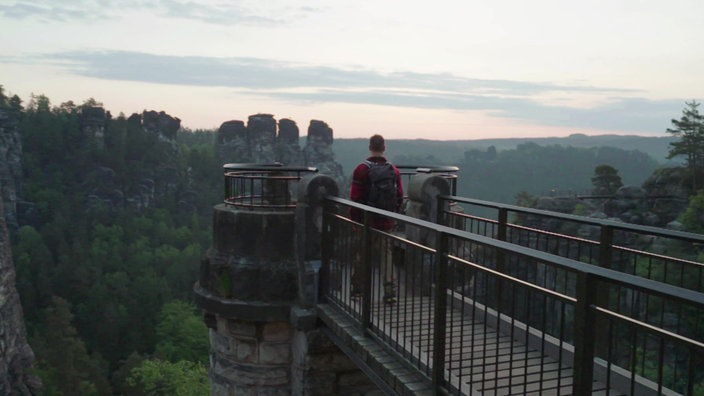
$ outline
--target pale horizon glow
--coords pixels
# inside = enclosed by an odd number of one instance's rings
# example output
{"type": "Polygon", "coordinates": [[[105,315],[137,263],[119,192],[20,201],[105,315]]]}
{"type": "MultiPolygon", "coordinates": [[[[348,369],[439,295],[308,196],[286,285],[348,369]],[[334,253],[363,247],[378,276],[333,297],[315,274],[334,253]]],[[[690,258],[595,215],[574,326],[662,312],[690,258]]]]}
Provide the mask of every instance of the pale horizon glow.
{"type": "Polygon", "coordinates": [[[578,3],[550,0],[493,2],[448,0],[425,3],[391,0],[305,0],[294,3],[285,1],[163,0],[157,2],[88,0],[57,2],[53,0],[0,0],[0,82],[6,95],[18,95],[26,106],[32,94],[44,94],[56,106],[70,100],[78,104],[93,97],[115,116],[151,110],[162,111],[180,119],[183,127],[194,129],[215,129],[228,120],[246,120],[251,114],[264,113],[295,120],[304,136],[311,120],[325,120],[338,138],[366,137],[379,132],[392,139],[465,140],[506,137],[559,137],[576,133],[665,136],[673,118],[679,118],[686,101],[702,101],[704,54],[698,47],[704,32],[704,2],[691,0],[665,2],[650,0],[595,1],[578,3]]]}

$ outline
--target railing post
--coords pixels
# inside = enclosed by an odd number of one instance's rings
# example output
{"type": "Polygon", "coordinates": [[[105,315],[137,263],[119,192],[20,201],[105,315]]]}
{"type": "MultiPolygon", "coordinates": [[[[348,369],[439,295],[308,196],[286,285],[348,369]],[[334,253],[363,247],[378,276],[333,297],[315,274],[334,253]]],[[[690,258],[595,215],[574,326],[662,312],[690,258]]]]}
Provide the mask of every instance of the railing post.
{"type": "Polygon", "coordinates": [[[363,275],[363,290],[362,309],[361,324],[363,333],[366,335],[371,324],[372,288],[373,283],[371,260],[371,239],[372,237],[370,229],[373,214],[367,211],[364,211],[363,218],[363,222],[361,254],[362,261],[359,269],[363,275]]]}
{"type": "Polygon", "coordinates": [[[596,332],[594,331],[595,327],[595,320],[596,316],[593,307],[594,296],[597,294],[596,285],[596,279],[591,275],[584,272],[577,273],[575,313],[574,324],[575,345],[574,348],[574,374],[573,395],[591,395],[592,391],[594,357],[596,332]]]}
{"type": "Polygon", "coordinates": [[[448,235],[438,230],[436,234],[436,245],[435,262],[436,262],[434,319],[433,355],[432,379],[434,388],[438,394],[444,381],[445,364],[446,332],[447,298],[447,292],[448,282],[447,278],[448,268],[448,235]]]}
{"type": "Polygon", "coordinates": [[[498,213],[498,222],[497,239],[501,241],[506,241],[507,236],[508,212],[507,208],[501,206],[498,213]]]}
{"type": "Polygon", "coordinates": [[[612,263],[613,228],[612,226],[603,224],[601,225],[600,236],[599,259],[599,266],[603,268],[607,268],[611,269],[612,263]]]}
{"type": "MultiPolygon", "coordinates": [[[[506,241],[507,237],[508,219],[508,210],[504,207],[500,207],[498,214],[498,227],[497,234],[496,238],[501,241],[506,241]]],[[[497,253],[497,271],[505,274],[505,263],[506,259],[503,250],[499,250],[497,253]]],[[[501,282],[499,281],[497,288],[497,302],[500,302],[501,290],[501,282]]]]}
{"type": "Polygon", "coordinates": [[[436,197],[435,195],[436,205],[436,223],[439,225],[446,225],[444,221],[443,222],[444,217],[445,207],[445,199],[443,198],[439,195],[437,195],[436,197]]]}
{"type": "Polygon", "coordinates": [[[332,252],[332,244],[334,239],[335,225],[336,222],[330,220],[331,213],[334,213],[333,209],[335,208],[334,204],[329,201],[323,201],[321,247],[321,259],[322,265],[320,270],[318,294],[317,297],[319,301],[325,301],[330,288],[330,271],[332,252]]]}

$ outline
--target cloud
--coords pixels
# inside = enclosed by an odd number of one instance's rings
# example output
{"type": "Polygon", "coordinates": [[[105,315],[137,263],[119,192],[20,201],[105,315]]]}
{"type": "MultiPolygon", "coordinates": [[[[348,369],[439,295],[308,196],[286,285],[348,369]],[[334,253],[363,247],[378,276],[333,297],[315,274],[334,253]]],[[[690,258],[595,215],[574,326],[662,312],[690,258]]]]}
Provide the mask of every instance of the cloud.
{"type": "Polygon", "coordinates": [[[267,14],[278,15],[286,15],[293,10],[299,18],[319,11],[313,8],[307,7],[272,9],[262,12],[256,12],[235,2],[220,1],[216,2],[201,1],[167,0],[155,1],[135,0],[109,1],[105,0],[75,0],[67,1],[45,0],[18,0],[6,5],[0,4],[0,17],[12,19],[37,19],[44,22],[59,22],[92,21],[108,19],[118,19],[131,12],[148,12],[160,17],[196,21],[208,24],[225,25],[249,25],[266,26],[283,25],[285,21],[277,17],[271,17],[267,14]]]}
{"type": "Polygon", "coordinates": [[[65,22],[75,20],[89,20],[92,18],[101,18],[105,17],[103,10],[90,2],[77,1],[67,2],[61,2],[41,0],[35,1],[16,1],[12,4],[0,5],[0,16],[10,19],[22,19],[35,18],[44,22],[65,22]]]}
{"type": "Polygon", "coordinates": [[[651,100],[633,97],[641,92],[616,88],[500,80],[490,80],[469,78],[448,74],[406,72],[384,73],[363,69],[346,69],[254,58],[225,58],[190,56],[164,56],[130,51],[78,52],[73,51],[44,55],[39,61],[53,63],[65,68],[75,75],[108,80],[142,82],[173,85],[213,87],[226,87],[241,92],[279,100],[301,103],[320,102],[349,103],[463,111],[482,111],[498,117],[519,119],[545,125],[602,130],[629,131],[662,134],[669,124],[669,120],[680,112],[684,101],[672,100],[651,100]],[[581,95],[597,96],[607,103],[587,108],[550,104],[542,98],[556,93],[569,97],[581,95]]]}
{"type": "Polygon", "coordinates": [[[474,79],[445,74],[437,74],[406,72],[382,73],[363,69],[345,69],[245,57],[227,58],[192,56],[166,56],[126,51],[80,52],[73,51],[46,55],[45,60],[62,64],[71,64],[73,73],[97,78],[183,85],[212,86],[225,86],[235,88],[258,89],[325,88],[362,89],[381,88],[460,93],[466,92],[483,94],[532,95],[556,91],[607,92],[630,92],[621,89],[501,80],[474,79]]]}

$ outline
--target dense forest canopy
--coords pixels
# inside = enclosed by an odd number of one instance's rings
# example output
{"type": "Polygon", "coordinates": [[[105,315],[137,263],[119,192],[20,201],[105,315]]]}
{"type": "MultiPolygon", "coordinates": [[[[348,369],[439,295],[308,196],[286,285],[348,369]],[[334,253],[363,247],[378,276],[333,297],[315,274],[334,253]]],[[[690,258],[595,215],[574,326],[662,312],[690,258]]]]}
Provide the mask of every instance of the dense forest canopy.
{"type": "MultiPolygon", "coordinates": [[[[190,301],[201,255],[210,246],[212,206],[221,200],[221,161],[217,155],[216,131],[195,131],[179,128],[174,137],[144,127],[135,117],[105,115],[106,121],[98,126],[89,122],[91,114],[103,106],[92,98],[79,105],[69,101],[54,107],[46,96],[34,95],[25,107],[17,96],[5,97],[0,85],[0,108],[15,121],[22,141],[22,163],[21,198],[33,206],[20,228],[13,231],[13,255],[27,327],[47,395],[166,394],[208,394],[206,367],[208,352],[207,329],[190,301]]],[[[512,203],[520,192],[538,194],[555,189],[576,191],[590,188],[596,177],[608,190],[621,182],[639,184],[660,165],[656,160],[640,151],[609,147],[579,147],[522,142],[510,148],[484,147],[460,147],[427,141],[420,154],[388,144],[393,162],[428,165],[458,165],[461,169],[459,195],[512,203]]],[[[336,140],[335,152],[347,173],[366,155],[366,140],[336,140]]],[[[703,198],[699,196],[685,216],[694,225],[701,218],[703,198]]],[[[680,146],[674,146],[673,156],[680,154],[680,146]]]]}
{"type": "Polygon", "coordinates": [[[80,106],[69,102],[52,107],[48,98],[40,95],[32,98],[24,109],[17,100],[2,98],[3,109],[12,113],[22,139],[22,199],[34,204],[33,216],[14,233],[13,255],[17,273],[16,285],[22,300],[29,337],[37,358],[37,367],[47,395],[138,394],[166,376],[191,379],[188,383],[174,386],[201,389],[201,394],[208,394],[206,368],[209,347],[206,327],[191,301],[191,292],[201,256],[211,241],[210,209],[221,197],[221,163],[216,157],[213,132],[179,130],[174,140],[168,140],[121,115],[94,129],[86,124],[86,114],[100,104],[92,99],[80,106]]]}

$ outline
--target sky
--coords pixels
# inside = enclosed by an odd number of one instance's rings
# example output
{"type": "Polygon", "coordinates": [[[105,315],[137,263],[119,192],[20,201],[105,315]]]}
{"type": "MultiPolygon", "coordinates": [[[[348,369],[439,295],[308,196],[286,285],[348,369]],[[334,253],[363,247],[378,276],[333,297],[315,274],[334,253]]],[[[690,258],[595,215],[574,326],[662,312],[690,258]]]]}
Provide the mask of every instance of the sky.
{"type": "Polygon", "coordinates": [[[296,121],[303,137],[311,120],[325,120],[338,138],[367,137],[376,132],[393,139],[471,140],[489,138],[566,136],[574,133],[665,136],[673,118],[679,119],[687,101],[704,99],[703,0],[576,0],[423,0],[109,0],[0,0],[0,82],[6,94],[18,95],[26,106],[33,95],[45,95],[55,107],[69,100],[79,104],[93,97],[115,116],[157,110],[179,118],[183,127],[194,129],[215,129],[228,120],[246,120],[251,114],[264,113],[296,121]]]}

